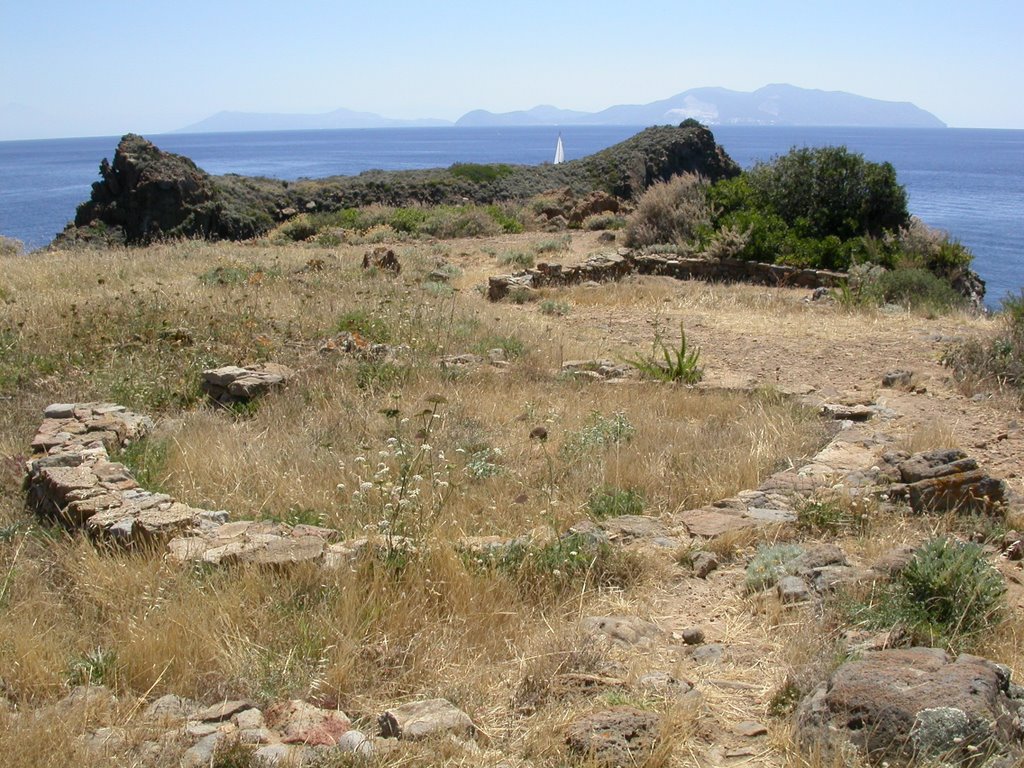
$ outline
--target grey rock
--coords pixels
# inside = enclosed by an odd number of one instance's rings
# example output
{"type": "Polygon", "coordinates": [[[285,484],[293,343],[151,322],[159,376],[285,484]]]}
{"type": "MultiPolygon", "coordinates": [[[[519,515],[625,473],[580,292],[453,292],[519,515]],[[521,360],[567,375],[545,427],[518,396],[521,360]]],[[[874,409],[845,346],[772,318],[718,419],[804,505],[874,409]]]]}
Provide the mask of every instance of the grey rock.
{"type": "Polygon", "coordinates": [[[722,644],[713,643],[700,645],[695,647],[691,654],[691,658],[696,664],[705,665],[716,664],[720,662],[724,656],[725,648],[722,644]]]}
{"type": "Polygon", "coordinates": [[[705,636],[703,629],[698,626],[684,628],[681,632],[681,636],[684,642],[688,645],[698,645],[704,642],[705,636]]]}
{"type": "Polygon", "coordinates": [[[692,562],[694,574],[699,578],[705,579],[709,574],[718,569],[719,565],[719,559],[714,553],[706,551],[699,551],[692,556],[692,562]]]}
{"type": "Polygon", "coordinates": [[[465,737],[475,737],[476,728],[469,716],[445,699],[437,699],[413,702],[387,710],[379,716],[378,721],[382,737],[415,740],[431,736],[449,734],[465,737]]]}
{"type": "Polygon", "coordinates": [[[376,751],[374,741],[362,732],[354,729],[346,732],[339,738],[336,747],[340,751],[353,753],[363,756],[372,756],[376,751]]]}
{"type": "Polygon", "coordinates": [[[776,585],[777,594],[782,603],[787,604],[805,602],[811,598],[811,593],[804,579],[798,576],[791,575],[780,578],[776,585]]]}
{"type": "Polygon", "coordinates": [[[158,698],[149,704],[144,711],[143,718],[147,721],[162,724],[170,724],[183,722],[199,709],[199,704],[189,699],[180,697],[174,694],[168,694],[158,698]]]}
{"type": "Polygon", "coordinates": [[[204,736],[183,753],[179,765],[183,768],[204,768],[212,764],[214,754],[224,735],[218,732],[204,736]]]}

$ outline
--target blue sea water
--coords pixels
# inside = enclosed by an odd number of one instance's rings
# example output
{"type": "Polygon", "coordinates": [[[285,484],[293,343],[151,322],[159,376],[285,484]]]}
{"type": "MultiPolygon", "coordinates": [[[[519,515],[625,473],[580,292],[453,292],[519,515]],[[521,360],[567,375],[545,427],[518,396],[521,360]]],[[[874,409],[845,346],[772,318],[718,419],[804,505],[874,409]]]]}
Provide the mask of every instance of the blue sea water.
{"type": "MultiPolygon", "coordinates": [[[[911,211],[931,225],[947,230],[975,252],[975,267],[988,284],[987,302],[994,307],[1002,297],[1024,286],[1024,130],[816,128],[721,126],[712,128],[718,141],[744,168],[784,153],[794,146],[844,145],[874,161],[891,161],[908,193],[911,211]]],[[[267,176],[290,180],[360,172],[372,168],[391,170],[447,166],[455,162],[539,163],[552,160],[557,133],[562,133],[567,160],[585,156],[633,135],[639,128],[631,126],[566,126],[559,129],[547,127],[484,128],[425,128],[206,134],[168,134],[149,137],[161,148],[187,155],[208,172],[267,176]]],[[[76,205],[88,198],[101,158],[112,157],[118,137],[0,142],[0,234],[21,240],[30,248],[43,247],[74,215],[76,205]]]]}

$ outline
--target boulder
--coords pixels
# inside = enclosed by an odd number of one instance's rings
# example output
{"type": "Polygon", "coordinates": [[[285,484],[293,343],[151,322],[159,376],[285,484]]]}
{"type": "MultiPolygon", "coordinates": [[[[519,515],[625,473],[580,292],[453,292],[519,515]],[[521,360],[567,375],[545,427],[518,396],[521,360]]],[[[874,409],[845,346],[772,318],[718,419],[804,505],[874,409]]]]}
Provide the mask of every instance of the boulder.
{"type": "Polygon", "coordinates": [[[284,385],[295,376],[295,372],[286,366],[273,363],[262,363],[243,367],[237,366],[227,366],[203,371],[201,385],[204,392],[216,403],[227,406],[236,403],[246,403],[284,385]]]}
{"type": "Polygon", "coordinates": [[[461,737],[473,737],[477,730],[469,716],[445,699],[438,699],[413,702],[390,709],[381,714],[378,719],[381,735],[385,738],[392,738],[413,740],[434,736],[449,734],[461,737]]]}
{"type": "Polygon", "coordinates": [[[397,256],[393,250],[384,246],[376,246],[372,250],[365,253],[363,257],[362,264],[363,269],[381,269],[398,274],[401,272],[401,264],[397,256]]]}
{"type": "Polygon", "coordinates": [[[954,659],[940,649],[914,648],[870,652],[861,659],[845,663],[799,705],[796,715],[798,736],[802,743],[832,749],[847,741],[859,748],[874,762],[938,758],[954,765],[994,753],[1019,759],[1022,755],[1019,702],[1011,697],[1009,669],[977,656],[962,655],[954,659]]]}
{"type": "Polygon", "coordinates": [[[641,710],[632,707],[622,706],[594,713],[573,722],[567,729],[565,740],[570,751],[597,764],[611,768],[642,765],[659,743],[660,716],[655,713],[641,710]]]}
{"type": "Polygon", "coordinates": [[[908,455],[900,452],[884,454],[883,461],[898,472],[900,482],[890,486],[890,493],[897,498],[907,498],[912,510],[920,514],[955,512],[966,514],[991,514],[1006,501],[1008,493],[1006,483],[990,476],[978,466],[977,462],[958,449],[945,449],[908,455]]]}

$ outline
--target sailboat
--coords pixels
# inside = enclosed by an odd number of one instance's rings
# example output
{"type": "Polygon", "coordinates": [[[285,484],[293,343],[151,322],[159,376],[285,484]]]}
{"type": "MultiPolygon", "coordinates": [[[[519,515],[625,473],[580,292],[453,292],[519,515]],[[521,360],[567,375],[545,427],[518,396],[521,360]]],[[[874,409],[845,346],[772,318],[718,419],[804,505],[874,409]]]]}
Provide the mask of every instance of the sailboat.
{"type": "Polygon", "coordinates": [[[562,141],[561,134],[559,133],[557,141],[553,163],[558,164],[564,162],[564,150],[562,141]]]}

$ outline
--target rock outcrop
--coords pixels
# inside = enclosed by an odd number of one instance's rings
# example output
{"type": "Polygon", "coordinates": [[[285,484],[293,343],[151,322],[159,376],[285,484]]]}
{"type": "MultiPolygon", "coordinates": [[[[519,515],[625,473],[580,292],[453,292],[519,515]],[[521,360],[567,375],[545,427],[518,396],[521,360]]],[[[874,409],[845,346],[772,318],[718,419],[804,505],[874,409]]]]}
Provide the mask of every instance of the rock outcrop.
{"type": "Polygon", "coordinates": [[[263,363],[243,367],[237,366],[228,366],[203,371],[201,385],[204,392],[216,403],[226,406],[236,403],[246,403],[284,385],[295,375],[294,371],[283,365],[272,363],[263,363]]]}
{"type": "Polygon", "coordinates": [[[502,165],[502,173],[475,175],[465,173],[465,165],[444,169],[405,171],[369,171],[359,175],[286,183],[270,179],[233,175],[211,176],[185,157],[161,150],[142,137],[130,133],[121,139],[112,162],[104,160],[89,200],[80,205],[74,222],[58,237],[57,244],[68,245],[96,240],[144,243],[167,238],[245,239],[264,234],[277,222],[307,211],[330,211],[373,204],[389,205],[486,203],[529,198],[553,189],[566,189],[576,201],[570,214],[576,220],[594,212],[619,210],[619,200],[634,198],[652,184],[687,171],[715,180],[736,175],[741,171],[716,142],[710,131],[697,124],[648,128],[629,139],[593,155],[557,165],[525,166],[502,165]]]}

